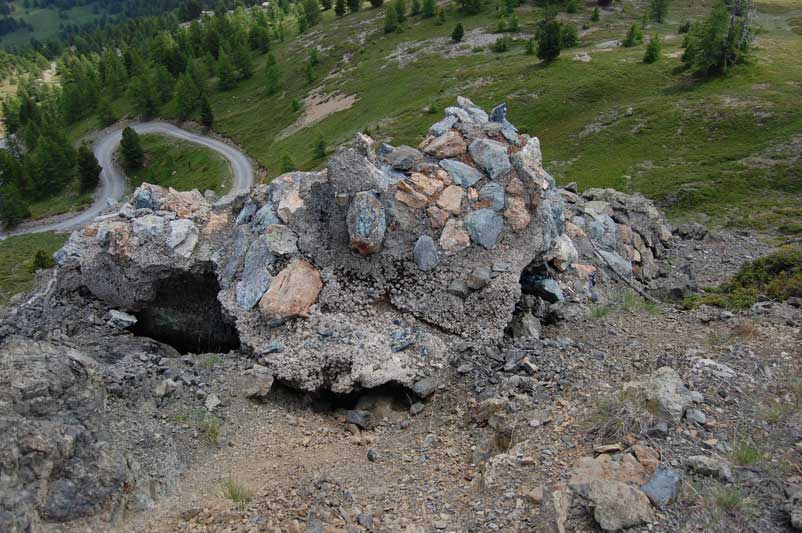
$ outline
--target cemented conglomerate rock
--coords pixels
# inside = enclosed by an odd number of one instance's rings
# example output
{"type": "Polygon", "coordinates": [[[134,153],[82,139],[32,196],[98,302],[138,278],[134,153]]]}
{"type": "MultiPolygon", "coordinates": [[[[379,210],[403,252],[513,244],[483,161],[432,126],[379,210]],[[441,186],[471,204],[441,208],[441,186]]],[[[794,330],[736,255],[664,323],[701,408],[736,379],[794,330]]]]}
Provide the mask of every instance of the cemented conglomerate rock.
{"type": "MultiPolygon", "coordinates": [[[[343,392],[393,381],[408,386],[443,362],[449,334],[493,343],[504,335],[521,295],[520,273],[532,264],[542,264],[552,249],[563,249],[564,202],[550,175],[543,168],[538,139],[518,134],[499,108],[491,116],[461,96],[417,148],[384,146],[376,153],[373,141],[361,134],[355,148],[338,148],[323,172],[290,172],[235,199],[230,205],[209,205],[198,192],[180,193],[144,183],[119,210],[75,233],[57,256],[63,286],[75,289],[82,286],[111,305],[137,316],[156,306],[160,314],[147,324],[178,323],[190,313],[164,296],[175,280],[216,278],[220,317],[234,327],[245,350],[251,353],[279,379],[306,390],[327,388],[343,392]]],[[[560,261],[561,268],[569,268],[571,257],[560,261]]]]}

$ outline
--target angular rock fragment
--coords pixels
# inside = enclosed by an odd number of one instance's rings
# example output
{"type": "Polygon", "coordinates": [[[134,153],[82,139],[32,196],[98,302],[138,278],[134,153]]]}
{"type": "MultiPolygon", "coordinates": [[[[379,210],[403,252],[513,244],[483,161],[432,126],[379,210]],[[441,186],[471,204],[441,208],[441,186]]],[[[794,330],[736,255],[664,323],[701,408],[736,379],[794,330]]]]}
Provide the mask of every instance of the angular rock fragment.
{"type": "Polygon", "coordinates": [[[352,248],[364,255],[378,252],[381,248],[386,228],[386,217],[384,208],[372,192],[361,192],[356,194],[350,205],[347,216],[347,224],[352,248]]]}
{"type": "Polygon", "coordinates": [[[305,260],[297,259],[293,261],[272,280],[270,287],[259,302],[260,309],[263,315],[268,318],[278,318],[282,319],[308,316],[310,307],[315,303],[323,285],[319,274],[315,268],[305,260]]]}
{"type": "Polygon", "coordinates": [[[492,179],[498,178],[508,173],[512,168],[505,144],[487,139],[476,139],[469,145],[469,152],[476,163],[485,170],[492,179]]]}
{"type": "Polygon", "coordinates": [[[455,184],[460,185],[464,188],[467,188],[472,186],[482,178],[481,172],[470,166],[460,161],[449,159],[443,159],[439,164],[451,177],[455,184]]]}
{"type": "Polygon", "coordinates": [[[432,238],[427,235],[423,235],[417,240],[413,250],[414,259],[419,269],[423,271],[428,271],[433,269],[438,265],[439,261],[436,246],[432,238]]]}
{"type": "Polygon", "coordinates": [[[503,228],[503,218],[490,209],[481,209],[471,213],[465,217],[465,225],[472,241],[473,241],[487,249],[493,249],[495,246],[503,228]]]}

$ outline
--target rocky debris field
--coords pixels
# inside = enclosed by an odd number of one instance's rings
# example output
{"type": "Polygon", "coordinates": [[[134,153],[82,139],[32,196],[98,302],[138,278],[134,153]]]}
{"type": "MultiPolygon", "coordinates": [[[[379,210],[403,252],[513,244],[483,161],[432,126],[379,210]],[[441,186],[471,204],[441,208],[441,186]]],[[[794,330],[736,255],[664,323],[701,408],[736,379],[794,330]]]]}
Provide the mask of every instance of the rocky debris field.
{"type": "Polygon", "coordinates": [[[720,284],[747,262],[771,250],[752,234],[711,233],[696,223],[674,229],[648,199],[611,190],[558,188],[542,165],[538,139],[517,133],[502,104],[488,113],[462,97],[415,147],[378,144],[364,134],[336,152],[323,172],[292,172],[222,205],[200,195],[144,184],[124,203],[73,235],[56,256],[57,268],[40,273],[35,292],[18,298],[0,314],[0,421],[3,441],[0,483],[0,531],[286,531],[783,531],[802,526],[802,430],[798,419],[802,396],[802,318],[799,307],[766,298],[738,313],[705,306],[685,312],[675,303],[697,290],[720,284]]]}

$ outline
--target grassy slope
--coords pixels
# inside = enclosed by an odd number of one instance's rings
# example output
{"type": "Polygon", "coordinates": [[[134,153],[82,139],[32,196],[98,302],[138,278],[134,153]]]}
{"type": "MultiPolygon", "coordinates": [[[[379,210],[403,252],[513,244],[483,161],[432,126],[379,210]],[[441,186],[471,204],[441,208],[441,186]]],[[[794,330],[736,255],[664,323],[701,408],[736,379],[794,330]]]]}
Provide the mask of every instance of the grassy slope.
{"type": "Polygon", "coordinates": [[[0,242],[0,305],[4,305],[14,294],[30,289],[33,278],[33,274],[29,270],[35,252],[40,249],[45,250],[48,254],[52,253],[62,246],[67,237],[67,234],[45,233],[7,238],[0,242]]]}
{"type": "MultiPolygon", "coordinates": [[[[801,37],[786,22],[802,12],[802,7],[784,0],[764,0],[760,20],[764,31],[759,35],[754,64],[737,68],[729,77],[701,84],[675,72],[682,37],[675,34],[680,21],[705,15],[709,0],[690,7],[676,7],[666,24],[647,28],[647,34],[659,30],[665,42],[663,60],[651,67],[641,63],[645,45],[605,52],[594,49],[594,44],[623,37],[629,24],[641,14],[630,7],[625,14],[604,16],[581,41],[580,49],[568,50],[553,64],[543,68],[534,57],[525,55],[522,41],[504,55],[481,51],[454,59],[439,53],[426,54],[428,38],[449,36],[456,22],[463,22],[467,32],[476,28],[495,28],[495,18],[488,13],[466,18],[452,11],[443,27],[416,18],[402,34],[381,34],[381,13],[372,9],[334,22],[328,12],[324,23],[300,39],[278,44],[274,50],[284,70],[285,91],[268,98],[261,89],[262,57],[255,77],[231,92],[214,94],[212,101],[217,119],[216,129],[235,140],[276,176],[283,153],[289,153],[301,168],[319,166],[313,155],[313,143],[321,134],[330,146],[349,140],[353,133],[369,127],[380,140],[416,145],[428,125],[438,118],[423,111],[433,101],[442,109],[462,93],[487,108],[503,100],[509,104],[511,120],[523,130],[541,137],[548,166],[562,182],[577,181],[581,187],[614,186],[661,199],[671,198],[669,212],[679,218],[701,211],[734,225],[783,225],[788,233],[799,231],[801,180],[799,168],[788,162],[754,167],[743,162],[802,135],[802,111],[799,106],[799,81],[802,77],[801,37]],[[351,108],[280,141],[272,140],[301,114],[291,110],[290,99],[307,95],[311,89],[359,95],[359,101],[351,108]],[[333,79],[306,87],[302,70],[311,42],[326,48],[315,71],[318,80],[339,72],[333,79]],[[402,68],[386,58],[399,44],[420,41],[418,59],[402,68]],[[600,132],[581,136],[588,124],[606,123],[600,132]],[[572,60],[577,53],[589,52],[593,60],[588,63],[572,60]],[[362,46],[356,37],[367,30],[371,31],[362,46]],[[340,62],[345,54],[352,54],[349,63],[340,62]]],[[[522,31],[532,33],[541,12],[524,6],[517,11],[522,31]]],[[[590,17],[588,9],[566,17],[580,25],[590,17]]]]}
{"type": "Polygon", "coordinates": [[[133,189],[144,181],[181,190],[197,189],[202,192],[209,189],[218,194],[224,194],[231,185],[231,170],[226,160],[218,154],[204,147],[159,134],[147,134],[141,136],[142,145],[146,155],[146,167],[129,174],[130,185],[133,189]]]}
{"type": "Polygon", "coordinates": [[[103,12],[94,13],[92,6],[84,5],[65,10],[66,18],[62,19],[56,9],[45,9],[32,7],[28,9],[24,8],[20,0],[16,4],[12,17],[29,22],[33,27],[33,33],[27,30],[20,30],[4,35],[0,40],[0,46],[5,47],[15,46],[21,47],[29,44],[32,37],[42,40],[57,36],[60,30],[60,24],[76,24],[80,26],[101,17],[103,12]]]}

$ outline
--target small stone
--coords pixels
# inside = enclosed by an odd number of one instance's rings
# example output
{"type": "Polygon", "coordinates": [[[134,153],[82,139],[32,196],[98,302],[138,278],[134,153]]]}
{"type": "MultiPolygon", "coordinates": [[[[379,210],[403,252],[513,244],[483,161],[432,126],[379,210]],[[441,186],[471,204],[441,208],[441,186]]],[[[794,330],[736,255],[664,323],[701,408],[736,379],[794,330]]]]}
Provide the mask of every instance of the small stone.
{"type": "Polygon", "coordinates": [[[207,396],[204,404],[207,410],[211,412],[222,403],[219,397],[215,394],[211,394],[207,396]]]}
{"type": "Polygon", "coordinates": [[[454,215],[459,215],[461,210],[462,201],[465,194],[464,189],[456,185],[447,186],[436,201],[437,206],[454,215]]]}
{"type": "Polygon", "coordinates": [[[316,302],[323,285],[318,272],[307,260],[295,259],[272,280],[269,288],[259,302],[260,311],[267,318],[278,318],[282,319],[308,316],[310,307],[316,302]]]}
{"type": "Polygon", "coordinates": [[[416,416],[422,412],[425,408],[425,404],[421,402],[416,402],[411,405],[410,409],[410,413],[412,416],[416,416]]]}
{"type": "Polygon", "coordinates": [[[448,219],[439,240],[439,246],[444,250],[446,255],[453,255],[470,246],[470,237],[468,233],[465,229],[462,221],[458,219],[448,219]]]}
{"type": "Polygon", "coordinates": [[[661,508],[667,505],[676,495],[681,479],[680,473],[671,468],[658,467],[654,472],[651,478],[641,489],[651,501],[656,506],[661,508]]]}
{"type": "MultiPolygon", "coordinates": [[[[413,209],[419,209],[427,206],[429,201],[427,197],[421,193],[413,190],[403,190],[399,187],[395,194],[395,199],[413,209]]],[[[403,182],[399,182],[399,184],[403,182]]]]}
{"type": "Polygon", "coordinates": [[[411,147],[403,145],[394,149],[388,154],[385,157],[387,161],[393,168],[406,171],[414,167],[423,157],[419,151],[411,147]]]}
{"type": "Polygon", "coordinates": [[[414,189],[425,196],[429,199],[433,199],[443,190],[444,186],[443,182],[438,179],[429,177],[421,173],[413,173],[409,178],[409,182],[413,185],[414,189]]]}
{"type": "Polygon", "coordinates": [[[473,290],[480,290],[489,284],[491,279],[491,271],[489,267],[481,266],[473,269],[468,276],[466,280],[466,283],[469,288],[473,290]]]}
{"type": "Polygon", "coordinates": [[[108,324],[114,327],[121,329],[126,329],[133,326],[137,323],[137,318],[134,316],[124,312],[116,310],[110,310],[109,314],[110,318],[108,324]]]}
{"type": "Polygon", "coordinates": [[[706,421],[706,416],[701,410],[697,409],[688,409],[686,412],[686,419],[690,422],[695,423],[699,425],[704,425],[706,421]]]}
{"type": "Polygon", "coordinates": [[[508,221],[514,231],[519,231],[526,228],[529,224],[531,220],[531,216],[523,198],[511,196],[507,200],[507,208],[504,212],[504,216],[508,221]]]}
{"type": "Polygon", "coordinates": [[[292,255],[298,253],[297,242],[297,236],[288,226],[280,224],[270,224],[265,230],[264,234],[270,250],[273,254],[280,255],[292,255]]]}
{"type": "Polygon", "coordinates": [[[444,227],[449,217],[448,213],[436,206],[429,206],[427,209],[427,214],[429,218],[432,229],[436,230],[444,227]]]}
{"type": "Polygon", "coordinates": [[[432,238],[427,235],[421,235],[418,239],[414,247],[413,253],[415,262],[419,269],[423,271],[429,271],[435,268],[439,262],[436,246],[432,238]]]}
{"type": "Polygon", "coordinates": [[[474,161],[488,173],[493,180],[504,175],[510,171],[512,167],[507,152],[507,145],[496,141],[481,138],[473,141],[469,147],[469,151],[474,161]]]}
{"type": "Polygon", "coordinates": [[[171,379],[165,379],[156,386],[153,391],[153,395],[158,398],[162,398],[171,394],[177,388],[177,384],[171,379]]]}
{"type": "Polygon", "coordinates": [[[367,453],[367,457],[370,462],[374,462],[377,461],[378,457],[378,452],[374,449],[373,448],[369,448],[367,453]]]}
{"type": "Polygon", "coordinates": [[[617,531],[650,522],[654,519],[653,511],[648,499],[643,492],[622,482],[607,480],[595,480],[580,488],[580,492],[590,503],[594,518],[601,528],[607,531],[617,531]]]}
{"type": "Polygon", "coordinates": [[[437,381],[431,377],[421,379],[414,384],[412,389],[415,394],[421,398],[427,398],[435,392],[437,388],[437,381]]]}
{"type": "Polygon", "coordinates": [[[368,530],[372,530],[373,526],[373,520],[371,514],[363,510],[357,517],[357,523],[364,528],[368,530]]]}
{"type": "Polygon", "coordinates": [[[496,211],[502,211],[505,207],[505,197],[504,188],[499,183],[491,182],[483,186],[479,191],[479,199],[488,201],[490,204],[490,208],[496,211]]]}
{"type": "Polygon", "coordinates": [[[461,298],[467,298],[471,294],[471,290],[464,281],[460,279],[456,279],[451,282],[446,290],[451,294],[457,296],[461,298]]]}
{"type": "Polygon", "coordinates": [[[462,186],[464,189],[472,186],[482,178],[482,173],[476,169],[460,161],[449,159],[444,159],[439,163],[442,168],[448,172],[455,184],[462,186]]]}
{"type": "Polygon", "coordinates": [[[281,222],[275,214],[273,203],[268,202],[253,215],[251,226],[257,234],[264,232],[268,225],[274,224],[278,224],[281,222]]]}
{"type": "Polygon", "coordinates": [[[450,130],[435,138],[425,146],[424,152],[437,158],[438,159],[453,158],[465,153],[467,149],[467,145],[462,137],[457,131],[450,130]]]}
{"type": "Polygon", "coordinates": [[[503,219],[491,209],[481,209],[471,213],[465,217],[465,225],[470,236],[473,241],[487,249],[494,249],[503,228],[503,219]]]}
{"type": "Polygon", "coordinates": [[[516,178],[512,178],[507,185],[506,190],[507,193],[513,196],[522,196],[525,194],[525,190],[523,184],[520,179],[516,178]]]}
{"type": "Polygon", "coordinates": [[[723,482],[733,482],[732,472],[729,465],[722,460],[712,457],[698,455],[686,458],[685,464],[692,470],[698,474],[718,479],[723,482]]]}
{"type": "Polygon", "coordinates": [[[291,189],[288,193],[283,196],[277,207],[277,212],[278,216],[285,224],[289,224],[296,213],[304,207],[304,202],[297,190],[291,189]]]}
{"type": "Polygon", "coordinates": [[[380,251],[386,230],[386,218],[385,209],[373,193],[364,191],[356,193],[349,207],[346,219],[350,239],[351,247],[363,255],[368,255],[380,251]]]}
{"type": "Polygon", "coordinates": [[[373,416],[370,412],[362,410],[348,410],[346,413],[346,422],[353,424],[362,429],[371,430],[374,425],[373,416]]]}

